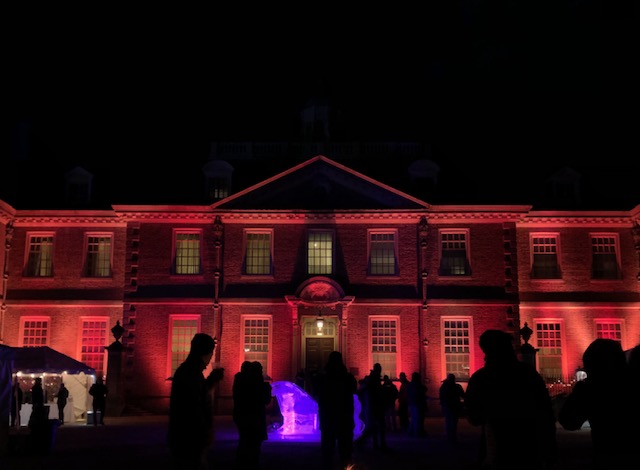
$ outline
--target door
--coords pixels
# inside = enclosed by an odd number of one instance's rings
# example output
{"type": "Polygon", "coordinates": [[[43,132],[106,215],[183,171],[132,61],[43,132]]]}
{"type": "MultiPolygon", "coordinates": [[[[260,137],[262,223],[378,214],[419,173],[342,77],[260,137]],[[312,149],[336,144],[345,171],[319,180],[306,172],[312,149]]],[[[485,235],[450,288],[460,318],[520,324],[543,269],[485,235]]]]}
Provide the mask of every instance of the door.
{"type": "Polygon", "coordinates": [[[307,373],[311,373],[319,371],[323,369],[328,359],[329,354],[334,350],[334,338],[308,337],[306,340],[306,369],[307,373]]]}

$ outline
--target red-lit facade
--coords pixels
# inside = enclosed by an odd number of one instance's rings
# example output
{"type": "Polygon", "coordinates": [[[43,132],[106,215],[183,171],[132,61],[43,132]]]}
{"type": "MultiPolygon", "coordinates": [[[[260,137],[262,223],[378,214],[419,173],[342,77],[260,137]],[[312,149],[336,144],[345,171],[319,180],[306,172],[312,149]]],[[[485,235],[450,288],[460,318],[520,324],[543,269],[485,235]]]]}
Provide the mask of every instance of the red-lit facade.
{"type": "Polygon", "coordinates": [[[640,205],[631,211],[569,212],[540,212],[523,205],[430,205],[320,155],[209,206],[114,206],[108,211],[17,210],[0,201],[3,277],[0,340],[8,346],[47,345],[74,358],[98,364],[96,350],[114,341],[109,330],[119,321],[123,325],[125,401],[158,411],[166,410],[172,372],[184,356],[191,334],[202,330],[220,339],[214,361],[229,372],[217,391],[218,413],[230,412],[232,377],[244,359],[259,360],[272,380],[293,380],[298,370],[319,368],[330,351],[336,348],[359,379],[368,373],[374,362],[380,362],[386,375],[421,371],[432,395],[448,372],[454,372],[461,382],[484,363],[477,337],[489,327],[510,331],[516,336],[525,323],[533,331],[529,342],[538,349],[537,368],[548,379],[569,381],[581,364],[581,353],[595,337],[615,337],[627,350],[640,342],[640,205]]]}

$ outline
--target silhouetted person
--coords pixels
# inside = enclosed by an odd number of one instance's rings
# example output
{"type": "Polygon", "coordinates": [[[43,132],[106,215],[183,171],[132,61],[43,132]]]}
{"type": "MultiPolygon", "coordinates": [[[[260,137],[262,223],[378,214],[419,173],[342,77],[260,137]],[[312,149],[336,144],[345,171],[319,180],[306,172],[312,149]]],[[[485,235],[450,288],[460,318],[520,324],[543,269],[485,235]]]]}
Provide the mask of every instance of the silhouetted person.
{"type": "Polygon", "coordinates": [[[463,401],[465,394],[463,387],[457,382],[454,374],[449,373],[446,378],[442,383],[439,390],[439,397],[445,421],[445,428],[447,439],[450,444],[457,444],[457,432],[458,422],[463,410],[463,401]]]}
{"type": "Polygon", "coordinates": [[[585,379],[576,383],[559,412],[558,421],[566,430],[579,430],[587,420],[590,423],[594,469],[610,469],[625,468],[629,462],[640,462],[640,436],[638,425],[640,417],[638,412],[640,396],[640,391],[633,384],[633,379],[622,348],[619,342],[611,339],[596,339],[588,346],[583,355],[584,369],[587,375],[585,379]]]}
{"type": "Polygon", "coordinates": [[[31,398],[33,409],[44,406],[44,391],[42,385],[42,378],[38,377],[34,379],[34,384],[31,389],[31,398]]]}
{"type": "Polygon", "coordinates": [[[92,403],[93,415],[93,421],[95,427],[98,423],[104,426],[104,419],[106,411],[106,397],[108,393],[108,389],[104,382],[102,377],[98,377],[96,383],[92,384],[89,390],[89,394],[93,397],[92,403]],[[98,418],[98,412],[100,412],[100,416],[98,418]]]}
{"type": "Polygon", "coordinates": [[[336,446],[337,445],[340,469],[346,468],[351,462],[353,451],[354,423],[354,395],[357,391],[357,382],[355,378],[347,369],[343,361],[342,354],[337,351],[332,351],[329,356],[323,372],[317,377],[316,386],[318,405],[318,414],[321,437],[321,447],[323,467],[326,469],[333,468],[333,464],[336,446]]]}
{"type": "Polygon", "coordinates": [[[467,418],[472,425],[483,426],[481,458],[487,469],[544,469],[555,457],[555,418],[550,397],[545,382],[537,371],[529,364],[518,361],[512,342],[512,335],[499,330],[487,330],[480,337],[480,346],[485,355],[485,365],[470,376],[465,396],[464,406],[467,418]]]}
{"type": "Polygon", "coordinates": [[[65,387],[64,383],[61,383],[57,395],[57,399],[58,417],[60,424],[64,424],[64,409],[66,405],[69,395],[69,390],[65,387]]]}
{"type": "Polygon", "coordinates": [[[409,436],[420,437],[426,437],[426,432],[424,426],[424,420],[427,410],[427,387],[423,384],[421,373],[413,371],[411,379],[407,387],[407,395],[410,418],[408,433],[409,436]]]}
{"type": "Polygon", "coordinates": [[[383,393],[385,408],[385,425],[387,431],[397,431],[396,412],[396,403],[399,393],[397,386],[393,382],[388,375],[384,375],[382,384],[383,386],[383,393]]]}
{"type": "Polygon", "coordinates": [[[168,444],[172,457],[173,469],[178,470],[208,470],[207,453],[213,438],[213,412],[211,392],[215,384],[223,378],[224,369],[220,368],[213,369],[205,379],[203,372],[210,363],[216,343],[215,339],[206,333],[196,333],[191,341],[189,354],[185,360],[176,370],[172,380],[169,407],[168,444]]]}
{"type": "Polygon", "coordinates": [[[266,407],[271,401],[272,393],[271,384],[263,379],[263,369],[261,363],[256,361],[252,362],[246,361],[241,366],[241,371],[235,374],[232,391],[233,397],[233,418],[238,430],[239,439],[236,455],[236,463],[239,470],[250,470],[259,468],[259,460],[262,442],[268,438],[266,426],[266,407]]]}
{"type": "Polygon", "coordinates": [[[369,375],[364,380],[361,387],[361,391],[365,396],[365,402],[363,405],[366,418],[365,423],[365,427],[366,437],[371,437],[373,442],[373,448],[387,450],[385,419],[385,410],[384,393],[382,385],[381,364],[375,363],[369,375]]]}
{"type": "Polygon", "coordinates": [[[408,405],[407,388],[409,384],[409,380],[408,380],[405,372],[401,372],[399,375],[400,384],[398,398],[398,409],[397,413],[400,426],[402,431],[408,432],[409,424],[409,412],[408,405]]]}
{"type": "Polygon", "coordinates": [[[32,405],[32,411],[29,420],[28,426],[30,430],[29,443],[32,452],[42,455],[47,453],[50,447],[47,441],[49,436],[48,412],[44,405],[44,391],[42,385],[42,379],[37,376],[31,389],[32,405]]]}
{"type": "Polygon", "coordinates": [[[17,376],[14,376],[11,391],[10,427],[14,428],[19,428],[21,423],[20,422],[20,413],[23,401],[24,394],[20,386],[19,380],[17,376]]]}

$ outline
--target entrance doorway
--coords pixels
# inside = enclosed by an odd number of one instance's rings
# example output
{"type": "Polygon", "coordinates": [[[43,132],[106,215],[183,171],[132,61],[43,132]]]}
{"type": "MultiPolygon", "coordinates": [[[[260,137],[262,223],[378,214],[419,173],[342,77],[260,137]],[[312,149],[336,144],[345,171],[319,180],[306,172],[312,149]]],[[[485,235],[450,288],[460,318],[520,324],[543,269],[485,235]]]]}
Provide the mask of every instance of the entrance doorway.
{"type": "Polygon", "coordinates": [[[306,360],[305,369],[308,373],[312,373],[320,371],[323,369],[328,359],[329,355],[334,349],[334,339],[325,337],[306,337],[306,360]]]}

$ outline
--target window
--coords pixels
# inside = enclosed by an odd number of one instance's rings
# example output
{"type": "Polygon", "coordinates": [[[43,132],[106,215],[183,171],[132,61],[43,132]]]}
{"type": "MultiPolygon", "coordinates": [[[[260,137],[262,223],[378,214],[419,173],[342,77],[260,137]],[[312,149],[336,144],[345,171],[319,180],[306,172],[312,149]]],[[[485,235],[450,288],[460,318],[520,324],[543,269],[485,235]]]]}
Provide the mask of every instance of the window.
{"type": "Polygon", "coordinates": [[[471,274],[470,267],[468,260],[468,242],[467,244],[468,235],[468,231],[443,231],[441,234],[441,260],[440,264],[439,275],[444,276],[467,276],[471,274]]]}
{"type": "Polygon", "coordinates": [[[470,372],[470,319],[443,319],[443,329],[445,368],[445,376],[449,373],[455,374],[457,380],[468,380],[470,372]]]}
{"type": "Polygon", "coordinates": [[[105,346],[107,346],[107,336],[108,318],[85,318],[81,320],[81,346],[80,361],[95,369],[96,373],[96,377],[104,377],[106,372],[105,367],[106,356],[105,351],[105,346]]]}
{"type": "Polygon", "coordinates": [[[200,274],[200,231],[178,231],[175,235],[175,274],[187,275],[192,274],[200,274]]]}
{"type": "Polygon", "coordinates": [[[251,275],[270,275],[272,272],[272,254],[271,231],[247,231],[245,234],[245,251],[244,274],[251,275]]]}
{"type": "Polygon", "coordinates": [[[382,375],[387,375],[391,378],[397,378],[397,368],[398,338],[397,319],[377,319],[371,319],[371,340],[372,364],[380,363],[382,367],[382,375]]]}
{"type": "Polygon", "coordinates": [[[618,279],[619,275],[619,267],[616,247],[617,243],[617,239],[616,235],[602,234],[595,234],[591,236],[592,252],[592,279],[618,279]]]}
{"type": "Polygon", "coordinates": [[[49,328],[50,321],[48,317],[25,317],[22,322],[21,347],[33,347],[48,346],[49,328]]]}
{"type": "Polygon", "coordinates": [[[369,232],[369,275],[397,275],[396,236],[395,232],[369,232]]]}
{"type": "Polygon", "coordinates": [[[88,277],[111,277],[111,272],[112,238],[110,234],[105,235],[97,234],[87,234],[86,241],[86,260],[85,275],[88,277]]]}
{"type": "Polygon", "coordinates": [[[320,275],[325,274],[332,274],[333,252],[333,234],[328,231],[310,231],[308,238],[308,274],[320,275]]]}
{"type": "Polygon", "coordinates": [[[563,379],[562,354],[561,325],[559,322],[541,322],[536,324],[536,328],[535,332],[538,351],[537,357],[538,361],[538,370],[544,379],[549,382],[563,379]]]}
{"type": "Polygon", "coordinates": [[[261,363],[263,368],[263,373],[268,376],[269,370],[268,366],[269,358],[270,324],[270,318],[245,317],[243,321],[243,361],[257,361],[261,363]]]}
{"type": "Polygon", "coordinates": [[[558,237],[554,234],[532,234],[531,239],[532,264],[531,277],[534,279],[557,279],[561,277],[558,262],[558,237]]]}
{"type": "Polygon", "coordinates": [[[190,349],[190,344],[193,337],[199,330],[199,317],[191,315],[175,315],[170,317],[170,329],[169,336],[170,340],[169,371],[169,376],[173,377],[175,371],[180,364],[185,360],[189,353],[190,349]]]}
{"type": "Polygon", "coordinates": [[[621,322],[617,321],[610,321],[596,321],[596,337],[599,338],[612,339],[621,343],[622,339],[622,326],[621,322]]]}
{"type": "Polygon", "coordinates": [[[28,237],[28,256],[26,270],[26,276],[35,277],[53,277],[53,234],[35,234],[28,237]]]}
{"type": "Polygon", "coordinates": [[[230,183],[229,178],[225,177],[215,177],[209,178],[207,180],[208,193],[211,200],[219,200],[224,198],[229,195],[229,191],[230,183]]]}

